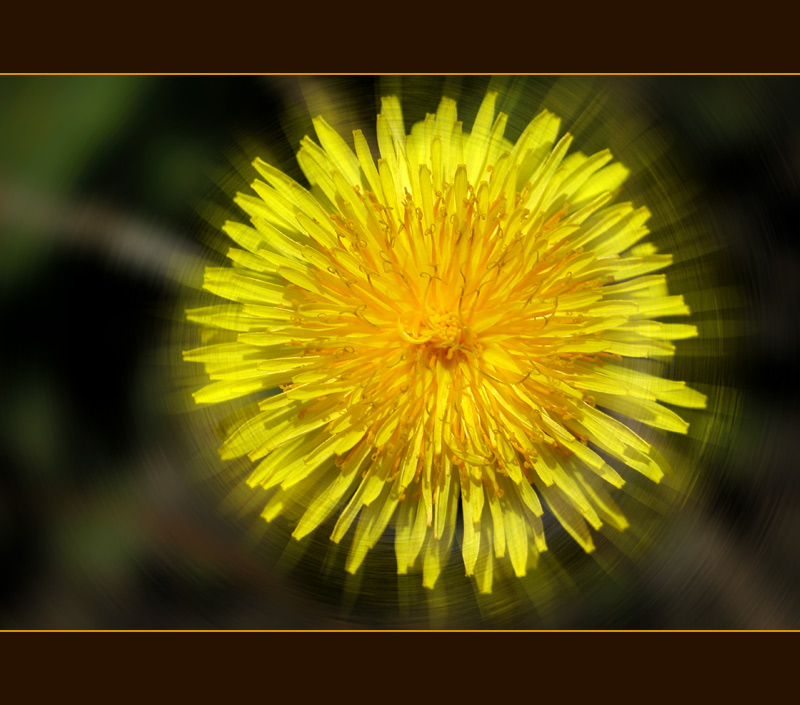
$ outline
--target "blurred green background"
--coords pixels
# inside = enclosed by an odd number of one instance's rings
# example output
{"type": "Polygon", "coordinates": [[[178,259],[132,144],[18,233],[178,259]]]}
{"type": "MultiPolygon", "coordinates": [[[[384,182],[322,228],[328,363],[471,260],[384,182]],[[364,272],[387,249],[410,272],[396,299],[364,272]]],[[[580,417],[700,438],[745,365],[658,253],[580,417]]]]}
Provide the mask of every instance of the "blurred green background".
{"type": "MultiPolygon", "coordinates": [[[[3,327],[0,416],[0,544],[5,577],[0,584],[0,628],[351,628],[355,627],[552,628],[800,628],[800,468],[794,448],[800,426],[797,402],[798,307],[800,303],[800,79],[791,77],[468,77],[4,77],[0,78],[0,305],[3,327]],[[379,596],[366,578],[365,598],[355,598],[323,584],[323,576],[259,545],[250,526],[258,516],[237,517],[220,510],[226,491],[208,424],[181,410],[191,384],[174,358],[189,336],[177,317],[205,260],[220,259],[209,221],[251,177],[244,165],[258,154],[302,180],[292,154],[319,112],[346,134],[356,127],[373,128],[381,94],[400,93],[408,125],[435,108],[443,92],[467,103],[466,126],[489,85],[508,90],[508,103],[573,105],[578,124],[600,106],[601,116],[619,122],[617,156],[632,125],[645,126],[638,145],[652,134],[702,208],[694,246],[704,264],[676,274],[711,303],[697,315],[706,328],[724,321],[722,359],[693,348],[696,382],[718,388],[725,403],[703,454],[696,492],[651,552],[571,594],[558,608],[544,611],[525,599],[493,606],[472,597],[468,585],[417,606],[414,589],[400,585],[379,596]],[[715,281],[688,283],[692,273],[714,270],[715,281]]],[[[530,114],[513,114],[508,131],[520,130],[530,114]]]]}

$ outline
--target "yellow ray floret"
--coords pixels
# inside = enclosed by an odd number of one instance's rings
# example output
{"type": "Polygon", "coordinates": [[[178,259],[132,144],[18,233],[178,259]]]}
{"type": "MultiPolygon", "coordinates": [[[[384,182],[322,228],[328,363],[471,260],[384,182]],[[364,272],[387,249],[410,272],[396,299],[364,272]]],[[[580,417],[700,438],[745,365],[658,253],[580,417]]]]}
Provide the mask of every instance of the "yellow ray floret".
{"type": "Polygon", "coordinates": [[[694,325],[655,320],[690,313],[682,297],[669,295],[662,269],[672,261],[645,243],[649,210],[611,201],[628,173],[606,150],[590,156],[570,151],[571,135],[558,138],[559,119],[547,111],[534,118],[514,145],[504,138],[506,115],[495,115],[495,93],[483,100],[471,133],[464,133],[451,99],[406,134],[398,99],[384,98],[377,126],[378,160],[361,131],[354,132],[352,148],[322,117],[314,121],[319,144],[305,137],[298,155],[310,191],[259,159],[253,164],[262,178],[252,185],[257,196],[240,194],[235,201],[250,217],[249,224],[227,222],[223,229],[237,245],[228,252],[233,266],[207,269],[203,287],[231,303],[190,310],[187,317],[205,327],[210,344],[185,353],[184,359],[204,364],[211,383],[194,394],[197,403],[214,403],[281,388],[226,437],[222,458],[249,457],[256,465],[247,483],[272,493],[263,515],[269,521],[296,502],[305,509],[293,533],[299,540],[334,516],[333,542],[355,532],[346,568],[354,573],[392,521],[399,574],[421,565],[424,585],[432,588],[447,561],[461,511],[463,530],[459,536],[466,575],[475,575],[480,590],[491,591],[495,560],[506,560],[519,577],[534,567],[547,545],[542,519],[546,509],[587,552],[594,550],[593,531],[606,524],[623,531],[628,523],[609,492],[625,482],[618,471],[625,465],[657,482],[664,474],[649,443],[618,418],[684,434],[689,426],[664,404],[703,408],[706,397],[678,382],[628,368],[624,358],[670,358],[674,341],[698,334],[694,325]]]}

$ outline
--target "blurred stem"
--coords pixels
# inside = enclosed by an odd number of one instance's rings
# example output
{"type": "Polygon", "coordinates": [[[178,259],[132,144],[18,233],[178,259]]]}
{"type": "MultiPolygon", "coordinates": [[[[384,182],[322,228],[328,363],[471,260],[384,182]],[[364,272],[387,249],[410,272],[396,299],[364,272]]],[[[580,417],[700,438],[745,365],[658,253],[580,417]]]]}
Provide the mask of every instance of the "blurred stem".
{"type": "MultiPolygon", "coordinates": [[[[60,197],[54,194],[26,189],[0,177],[0,230],[11,231],[19,229],[25,232],[27,237],[38,237],[42,246],[53,245],[76,247],[96,253],[112,264],[138,274],[148,275],[177,282],[183,285],[197,286],[202,278],[203,262],[199,248],[186,244],[189,239],[161,225],[133,216],[95,199],[81,201],[60,197]]],[[[2,238],[13,237],[6,232],[2,238]]]]}

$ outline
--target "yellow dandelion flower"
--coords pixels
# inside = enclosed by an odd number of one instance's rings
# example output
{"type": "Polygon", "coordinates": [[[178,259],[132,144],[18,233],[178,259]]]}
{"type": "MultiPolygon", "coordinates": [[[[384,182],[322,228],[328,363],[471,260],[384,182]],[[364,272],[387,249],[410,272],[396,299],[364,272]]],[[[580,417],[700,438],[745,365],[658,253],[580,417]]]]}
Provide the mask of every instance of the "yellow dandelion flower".
{"type": "Polygon", "coordinates": [[[294,503],[305,503],[293,535],[300,540],[331,516],[338,516],[331,538],[338,543],[356,524],[346,569],[354,573],[392,521],[399,574],[421,564],[424,586],[433,587],[450,553],[457,527],[466,575],[475,575],[481,591],[491,591],[494,561],[507,560],[518,577],[533,567],[548,544],[542,520],[545,507],[586,552],[594,550],[593,533],[605,523],[621,531],[628,525],[611,494],[625,482],[620,472],[625,465],[658,483],[663,473],[649,443],[617,417],[684,434],[689,426],[664,404],[702,408],[706,398],[684,384],[630,368],[625,358],[669,358],[676,351],[672,341],[697,335],[695,326],[656,320],[690,313],[682,297],[668,294],[663,270],[673,259],[640,242],[647,234],[648,208],[612,201],[628,173],[606,149],[590,156],[570,151],[572,136],[558,138],[560,119],[546,110],[533,119],[514,144],[503,137],[507,116],[495,113],[496,94],[487,94],[469,134],[463,133],[454,101],[446,99],[407,135],[398,99],[385,97],[377,121],[377,162],[363,133],[355,130],[352,147],[320,117],[314,120],[318,143],[306,136],[297,157],[311,190],[258,159],[253,164],[263,178],[252,183],[256,195],[238,195],[236,202],[250,218],[249,224],[227,222],[223,229],[237,245],[227,252],[234,266],[206,269],[204,288],[230,302],[188,311],[188,318],[207,327],[206,346],[184,353],[184,359],[203,363],[212,383],[194,394],[197,403],[214,403],[262,392],[257,412],[229,433],[220,451],[224,460],[247,455],[255,465],[247,484],[271,492],[263,515],[269,522],[294,503]]]}

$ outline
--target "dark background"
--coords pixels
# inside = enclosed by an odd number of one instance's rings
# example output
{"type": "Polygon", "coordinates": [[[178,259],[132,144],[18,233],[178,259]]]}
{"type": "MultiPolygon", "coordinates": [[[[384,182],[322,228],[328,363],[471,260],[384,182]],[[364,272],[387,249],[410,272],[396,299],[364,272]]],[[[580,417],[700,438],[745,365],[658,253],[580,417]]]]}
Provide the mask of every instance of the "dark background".
{"type": "MultiPolygon", "coordinates": [[[[538,628],[800,628],[800,477],[794,445],[798,435],[797,345],[800,268],[800,79],[793,77],[506,77],[490,83],[490,77],[6,77],[0,78],[0,384],[0,557],[0,628],[338,628],[369,627],[538,628]],[[722,331],[704,348],[694,348],[686,376],[718,402],[709,406],[711,440],[697,445],[696,491],[660,535],[656,546],[604,577],[585,582],[547,610],[521,592],[494,604],[475,599],[467,583],[433,598],[405,580],[384,588],[367,574],[359,593],[278,549],[284,526],[265,539],[257,511],[236,509],[235,479],[214,456],[215,441],[207,418],[185,409],[194,378],[176,361],[193,334],[179,321],[203,263],[220,258],[212,227],[235,189],[244,189],[251,175],[243,165],[258,154],[301,180],[293,155],[300,137],[312,131],[309,114],[322,113],[345,134],[355,127],[372,130],[381,94],[402,94],[407,125],[434,110],[443,91],[459,100],[467,126],[487,86],[501,87],[525,106],[563,107],[566,126],[591,114],[617,136],[634,116],[647,127],[698,213],[692,231],[698,256],[676,276],[694,280],[702,331],[722,331]]],[[[531,115],[514,113],[508,127],[513,136],[531,115]]],[[[653,146],[647,135],[633,144],[653,146]]],[[[588,142],[603,132],[586,130],[588,142]]]]}

